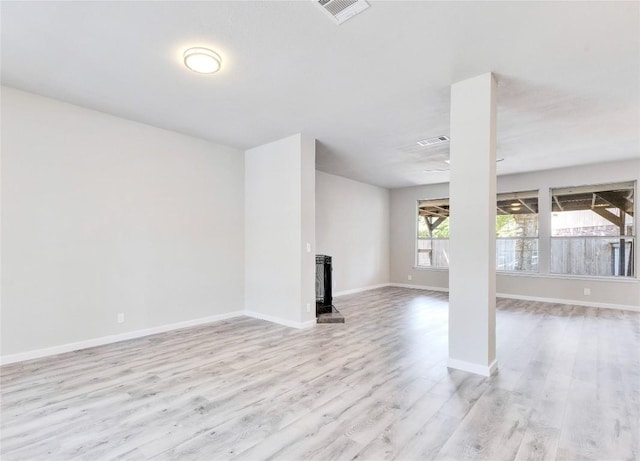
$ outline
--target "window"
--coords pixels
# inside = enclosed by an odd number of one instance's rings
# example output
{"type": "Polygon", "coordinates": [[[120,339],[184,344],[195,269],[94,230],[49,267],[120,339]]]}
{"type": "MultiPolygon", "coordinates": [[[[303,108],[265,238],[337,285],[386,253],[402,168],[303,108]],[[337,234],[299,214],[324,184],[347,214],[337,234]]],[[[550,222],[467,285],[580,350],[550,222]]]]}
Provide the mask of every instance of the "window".
{"type": "Polygon", "coordinates": [[[634,277],[634,244],[635,238],[634,217],[634,204],[635,182],[606,185],[551,189],[552,204],[551,233],[550,272],[560,274],[630,277],[634,277]]]}
{"type": "Polygon", "coordinates": [[[526,191],[513,193],[499,194],[497,198],[496,233],[496,270],[513,271],[538,272],[538,191],[526,191]]]}
{"type": "MultiPolygon", "coordinates": [[[[538,270],[538,191],[529,191],[498,195],[496,223],[496,270],[515,271],[527,271],[534,272],[538,270]]],[[[418,205],[418,220],[416,265],[420,267],[443,268],[449,267],[449,199],[437,199],[435,200],[419,200],[418,205]]]]}
{"type": "Polygon", "coordinates": [[[419,200],[418,205],[417,253],[417,259],[416,264],[420,267],[447,268],[449,265],[449,199],[439,199],[435,200],[419,200]]]}

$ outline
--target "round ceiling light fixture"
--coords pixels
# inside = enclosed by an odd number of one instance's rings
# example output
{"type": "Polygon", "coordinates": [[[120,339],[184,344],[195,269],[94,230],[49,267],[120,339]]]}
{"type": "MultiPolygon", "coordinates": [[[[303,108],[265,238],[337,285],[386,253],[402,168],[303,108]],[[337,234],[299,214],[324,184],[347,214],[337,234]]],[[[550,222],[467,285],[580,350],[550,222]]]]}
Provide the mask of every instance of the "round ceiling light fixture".
{"type": "Polygon", "coordinates": [[[210,49],[199,47],[194,47],[186,50],[183,54],[184,63],[186,67],[195,72],[205,74],[209,74],[217,72],[221,67],[221,57],[216,53],[210,49]]]}

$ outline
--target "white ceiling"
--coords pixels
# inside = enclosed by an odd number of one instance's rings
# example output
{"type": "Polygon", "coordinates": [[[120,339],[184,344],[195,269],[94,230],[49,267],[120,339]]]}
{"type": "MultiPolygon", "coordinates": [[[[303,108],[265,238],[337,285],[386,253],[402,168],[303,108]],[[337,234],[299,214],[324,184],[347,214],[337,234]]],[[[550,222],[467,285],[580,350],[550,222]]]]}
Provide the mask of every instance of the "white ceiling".
{"type": "Polygon", "coordinates": [[[503,174],[640,157],[640,2],[370,2],[372,7],[338,27],[309,0],[289,2],[81,2],[1,2],[2,78],[3,84],[130,119],[245,149],[302,131],[318,139],[317,169],[385,187],[397,187],[447,181],[448,173],[424,173],[424,169],[445,167],[449,147],[417,148],[416,140],[449,133],[449,84],[492,70],[498,79],[498,140],[499,174],[503,174]],[[222,54],[223,71],[207,77],[188,72],[181,62],[181,50],[194,45],[206,45],[222,54]]]}

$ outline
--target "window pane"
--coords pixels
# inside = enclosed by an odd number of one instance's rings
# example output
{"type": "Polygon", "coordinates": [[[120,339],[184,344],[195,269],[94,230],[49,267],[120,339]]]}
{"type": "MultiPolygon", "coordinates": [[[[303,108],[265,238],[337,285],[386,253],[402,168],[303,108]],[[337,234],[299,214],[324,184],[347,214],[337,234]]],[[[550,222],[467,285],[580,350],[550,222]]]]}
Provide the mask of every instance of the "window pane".
{"type": "Polygon", "coordinates": [[[496,270],[511,271],[521,271],[538,272],[538,238],[507,238],[496,240],[496,270]]]}
{"type": "MultiPolygon", "coordinates": [[[[591,210],[580,210],[557,212],[552,212],[552,236],[617,236],[621,235],[620,222],[620,209],[614,208],[603,208],[603,211],[607,213],[608,219],[591,210]]],[[[625,226],[624,235],[633,235],[633,216],[625,212],[625,226]]]]}
{"type": "Polygon", "coordinates": [[[445,268],[449,266],[449,239],[418,239],[418,266],[441,268],[445,268]]]}
{"type": "Polygon", "coordinates": [[[449,266],[449,199],[436,199],[434,200],[422,200],[418,201],[418,211],[417,248],[416,265],[424,267],[445,268],[449,266]]]}
{"type": "Polygon", "coordinates": [[[500,238],[515,237],[538,237],[538,214],[520,214],[516,215],[510,214],[498,214],[496,217],[496,237],[500,238]]]}
{"type": "Polygon", "coordinates": [[[590,186],[552,190],[552,236],[607,236],[622,235],[633,236],[634,183],[623,183],[612,185],[590,186]]]}
{"type": "Polygon", "coordinates": [[[557,189],[552,189],[551,242],[550,269],[552,273],[601,276],[633,276],[635,268],[633,245],[634,245],[634,205],[635,183],[629,182],[615,184],[557,189]]]}
{"type": "Polygon", "coordinates": [[[538,229],[539,225],[538,206],[538,191],[525,191],[503,194],[499,194],[497,198],[496,225],[496,269],[504,271],[517,271],[538,272],[538,229]]]}

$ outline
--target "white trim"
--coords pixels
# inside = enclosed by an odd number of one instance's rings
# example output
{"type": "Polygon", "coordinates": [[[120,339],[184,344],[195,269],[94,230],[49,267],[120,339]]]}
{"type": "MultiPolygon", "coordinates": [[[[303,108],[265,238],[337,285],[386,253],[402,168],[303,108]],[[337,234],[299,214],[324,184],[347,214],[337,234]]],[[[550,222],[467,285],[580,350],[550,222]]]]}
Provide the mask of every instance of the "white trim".
{"type": "Polygon", "coordinates": [[[334,297],[337,297],[346,295],[353,294],[379,288],[387,287],[391,285],[390,283],[385,283],[383,284],[375,285],[358,288],[354,289],[346,290],[334,293],[334,297]]]}
{"type": "Polygon", "coordinates": [[[639,283],[640,279],[636,277],[606,276],[593,276],[581,275],[559,274],[549,273],[551,274],[544,274],[537,272],[533,272],[505,271],[499,270],[495,272],[499,276],[530,277],[534,278],[555,279],[561,279],[577,281],[592,282],[623,283],[639,283]]]}
{"type": "MultiPolygon", "coordinates": [[[[575,305],[587,307],[625,310],[630,311],[640,312],[640,306],[597,302],[579,300],[539,297],[503,293],[502,293],[496,293],[496,297],[502,298],[553,303],[571,305],[575,305]]],[[[427,290],[431,291],[448,292],[448,288],[440,287],[432,287],[428,286],[391,283],[389,286],[406,288],[427,290]]]]}
{"type": "Polygon", "coordinates": [[[306,322],[301,322],[299,323],[300,327],[298,328],[303,329],[311,328],[317,325],[317,319],[315,318],[311,319],[313,320],[304,321],[306,322]]]}
{"type": "Polygon", "coordinates": [[[540,297],[510,294],[496,293],[496,297],[532,301],[536,301],[550,303],[555,303],[569,305],[575,305],[587,307],[613,309],[626,310],[640,312],[640,306],[605,303],[587,301],[564,299],[540,297]]]}
{"type": "Polygon", "coordinates": [[[297,322],[257,312],[253,311],[246,310],[243,315],[250,317],[271,322],[274,323],[298,329],[304,329],[313,327],[317,323],[315,319],[303,322],[297,322]]]}
{"type": "Polygon", "coordinates": [[[488,377],[494,374],[497,370],[497,362],[495,359],[490,365],[482,365],[464,361],[456,359],[449,358],[447,363],[447,367],[488,377]]]}
{"type": "MultiPolygon", "coordinates": [[[[496,269],[496,276],[503,276],[525,277],[538,278],[567,280],[593,282],[622,283],[640,283],[640,276],[635,277],[611,276],[600,276],[578,275],[536,272],[530,271],[513,271],[496,269]]],[[[417,271],[436,272],[448,272],[449,269],[445,267],[437,267],[413,266],[412,269],[417,271]]]]}
{"type": "MultiPolygon", "coordinates": [[[[224,320],[242,316],[247,316],[298,329],[312,328],[317,323],[315,319],[303,322],[295,322],[251,311],[233,311],[227,313],[134,331],[71,343],[14,354],[4,356],[0,356],[0,366],[12,363],[24,361],[118,342],[170,331],[224,320]]],[[[523,300],[534,301],[599,308],[615,309],[640,312],[640,306],[615,304],[563,299],[527,296],[501,293],[496,293],[496,297],[523,300]]],[[[347,294],[356,293],[389,286],[402,288],[417,289],[428,291],[449,292],[448,288],[394,283],[388,283],[341,292],[335,296],[342,296],[347,294]]],[[[480,372],[472,371],[463,367],[466,362],[457,361],[449,359],[450,363],[455,363],[449,367],[481,374],[480,372]],[[454,364],[463,364],[458,367],[454,364]]],[[[472,363],[468,366],[477,366],[472,363]]]]}
{"type": "Polygon", "coordinates": [[[419,285],[408,284],[394,283],[390,283],[389,286],[402,288],[406,288],[423,290],[443,292],[449,292],[448,288],[444,287],[438,287],[419,285]]]}
{"type": "Polygon", "coordinates": [[[164,325],[160,326],[112,335],[71,343],[19,353],[0,357],[0,365],[4,365],[64,353],[118,342],[147,336],[179,329],[186,328],[243,316],[244,311],[233,311],[227,313],[221,314],[164,325]]]}

